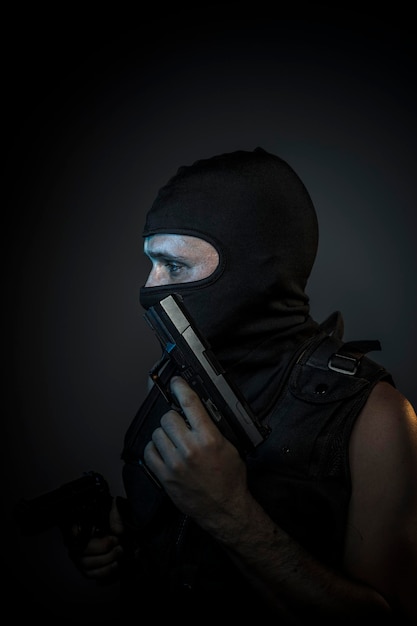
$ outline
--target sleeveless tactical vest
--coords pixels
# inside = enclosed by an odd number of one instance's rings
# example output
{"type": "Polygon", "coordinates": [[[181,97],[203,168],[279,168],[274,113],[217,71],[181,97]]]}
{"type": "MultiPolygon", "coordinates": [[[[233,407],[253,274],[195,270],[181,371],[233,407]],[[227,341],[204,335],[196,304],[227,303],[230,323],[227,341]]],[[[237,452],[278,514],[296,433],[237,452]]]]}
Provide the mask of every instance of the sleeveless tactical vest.
{"type": "MultiPolygon", "coordinates": [[[[343,319],[337,311],[321,325],[319,331],[297,350],[280,385],[280,396],[266,419],[271,431],[267,439],[246,457],[249,489],[274,521],[318,559],[336,568],[340,567],[351,488],[348,454],[350,435],[356,419],[377,382],[383,380],[395,384],[386,369],[366,356],[368,352],[381,349],[378,341],[343,342],[343,319]]],[[[126,435],[122,457],[125,462],[123,473],[126,492],[133,511],[133,525],[138,529],[137,564],[141,584],[147,586],[147,594],[162,586],[173,593],[172,602],[178,602],[180,608],[182,594],[186,593],[198,603],[208,593],[213,593],[220,606],[222,596],[229,603],[235,594],[243,615],[256,601],[253,592],[240,577],[224,552],[210,537],[176,510],[162,491],[156,487],[138,464],[138,454],[134,420],[126,435]]],[[[148,412],[153,417],[148,426],[148,437],[157,425],[153,420],[168,410],[160,393],[155,390],[148,395],[139,413],[148,412]]]]}

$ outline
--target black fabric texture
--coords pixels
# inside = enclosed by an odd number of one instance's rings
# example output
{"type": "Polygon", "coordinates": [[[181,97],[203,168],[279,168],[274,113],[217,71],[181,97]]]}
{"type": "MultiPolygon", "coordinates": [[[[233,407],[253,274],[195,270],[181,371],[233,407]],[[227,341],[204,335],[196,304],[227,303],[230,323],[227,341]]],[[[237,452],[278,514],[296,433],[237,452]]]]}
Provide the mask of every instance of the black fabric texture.
{"type": "Polygon", "coordinates": [[[273,394],[271,385],[286,368],[285,356],[318,328],[310,316],[309,301],[305,288],[317,253],[318,229],[316,213],[310,196],[297,174],[284,160],[259,148],[252,151],[236,151],[197,161],[193,165],[181,167],[159,192],[147,216],[143,236],[172,233],[197,236],[213,244],[219,252],[219,266],[210,277],[198,281],[170,286],[140,288],[140,302],[146,309],[174,291],[182,296],[185,305],[207,339],[217,357],[228,372],[245,391],[246,397],[260,414],[267,410],[273,394]]]}
{"type": "MultiPolygon", "coordinates": [[[[140,301],[146,309],[174,291],[181,295],[185,305],[226,370],[240,388],[255,412],[271,430],[269,437],[246,457],[248,488],[270,517],[316,558],[339,571],[343,560],[344,541],[351,487],[349,460],[349,439],[355,420],[378,380],[391,380],[385,369],[358,352],[379,348],[375,342],[343,343],[343,316],[336,311],[321,326],[311,318],[306,287],[317,251],[318,232],[315,208],[302,182],[287,163],[257,147],[253,152],[240,151],[210,158],[179,169],[176,175],[161,189],[148,214],[143,235],[168,234],[187,234],[205,239],[217,248],[221,263],[209,278],[189,283],[141,289],[140,301]],[[345,344],[358,365],[353,375],[329,369],[329,357],[344,352],[345,344]]],[[[277,614],[247,581],[225,550],[191,520],[180,513],[137,463],[138,454],[167,407],[164,400],[147,397],[128,431],[125,441],[123,482],[132,511],[131,521],[135,540],[132,560],[125,561],[122,568],[122,591],[128,617],[135,613],[139,588],[148,601],[156,603],[160,619],[169,619],[175,611],[187,625],[204,606],[205,621],[212,621],[227,608],[239,622],[254,614],[262,621],[276,620],[277,614]],[[135,419],[146,422],[144,432],[136,430],[135,419]],[[159,607],[161,594],[166,601],[159,607]]],[[[279,615],[279,624],[295,623],[284,615],[279,615]]]]}

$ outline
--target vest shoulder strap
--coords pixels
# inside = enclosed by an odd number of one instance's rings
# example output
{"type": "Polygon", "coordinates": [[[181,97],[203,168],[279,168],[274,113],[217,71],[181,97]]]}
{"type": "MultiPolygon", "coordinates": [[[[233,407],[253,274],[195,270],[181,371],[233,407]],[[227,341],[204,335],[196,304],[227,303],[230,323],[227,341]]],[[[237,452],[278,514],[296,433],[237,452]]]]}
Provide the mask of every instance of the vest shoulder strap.
{"type": "Polygon", "coordinates": [[[383,379],[394,385],[394,382],[390,374],[384,367],[367,356],[369,352],[381,350],[381,343],[377,340],[371,339],[348,341],[343,340],[344,321],[340,312],[336,311],[325,320],[319,327],[319,332],[315,341],[311,342],[298,358],[292,377],[293,382],[297,377],[299,387],[300,379],[300,371],[303,370],[303,381],[307,380],[308,376],[313,376],[313,369],[322,375],[326,372],[332,373],[329,375],[335,380],[338,374],[342,379],[351,378],[353,388],[359,381],[373,383],[383,379]]]}

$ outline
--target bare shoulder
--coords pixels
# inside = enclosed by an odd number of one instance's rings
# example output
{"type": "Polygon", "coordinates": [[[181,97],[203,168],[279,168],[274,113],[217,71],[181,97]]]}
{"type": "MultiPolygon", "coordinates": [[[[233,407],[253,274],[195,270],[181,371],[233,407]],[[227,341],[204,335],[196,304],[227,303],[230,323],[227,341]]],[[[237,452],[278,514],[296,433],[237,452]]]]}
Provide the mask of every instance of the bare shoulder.
{"type": "Polygon", "coordinates": [[[385,478],[384,488],[386,497],[391,489],[395,495],[405,491],[410,494],[410,488],[417,495],[415,479],[417,472],[417,418],[414,408],[406,397],[389,383],[380,382],[375,387],[358,417],[352,433],[349,452],[353,488],[356,495],[362,493],[371,501],[371,494],[366,492],[367,488],[376,494],[381,487],[381,477],[385,478]]]}
{"type": "Polygon", "coordinates": [[[372,586],[393,603],[402,607],[407,614],[417,617],[417,598],[414,582],[417,578],[417,418],[414,408],[403,394],[386,382],[380,382],[375,387],[358,417],[352,432],[349,450],[352,490],[345,546],[345,566],[352,576],[372,586]]]}
{"type": "Polygon", "coordinates": [[[368,447],[372,442],[372,448],[377,452],[379,447],[389,446],[391,450],[395,444],[402,446],[409,443],[413,449],[417,442],[417,416],[411,403],[403,394],[390,384],[386,382],[379,382],[372,391],[357,420],[353,433],[351,447],[362,444],[368,447]]]}
{"type": "Polygon", "coordinates": [[[416,417],[415,411],[409,400],[397,389],[387,382],[382,381],[376,384],[370,395],[367,405],[365,409],[371,410],[375,409],[387,411],[392,411],[393,410],[413,415],[416,417]]]}

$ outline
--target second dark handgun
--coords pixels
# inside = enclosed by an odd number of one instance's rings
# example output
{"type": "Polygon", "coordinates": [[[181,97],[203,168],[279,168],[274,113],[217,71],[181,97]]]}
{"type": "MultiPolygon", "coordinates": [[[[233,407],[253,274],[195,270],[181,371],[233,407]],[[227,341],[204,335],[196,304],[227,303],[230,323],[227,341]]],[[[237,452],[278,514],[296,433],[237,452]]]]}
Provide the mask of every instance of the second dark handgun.
{"type": "Polygon", "coordinates": [[[22,534],[28,536],[37,534],[56,526],[61,530],[65,543],[71,544],[72,549],[83,547],[93,534],[98,535],[108,532],[109,516],[112,500],[107,481],[100,473],[89,471],[73,481],[64,484],[50,492],[38,496],[30,500],[22,499],[17,503],[13,511],[14,519],[22,534]],[[74,525],[79,529],[76,536],[72,534],[74,525]]]}

